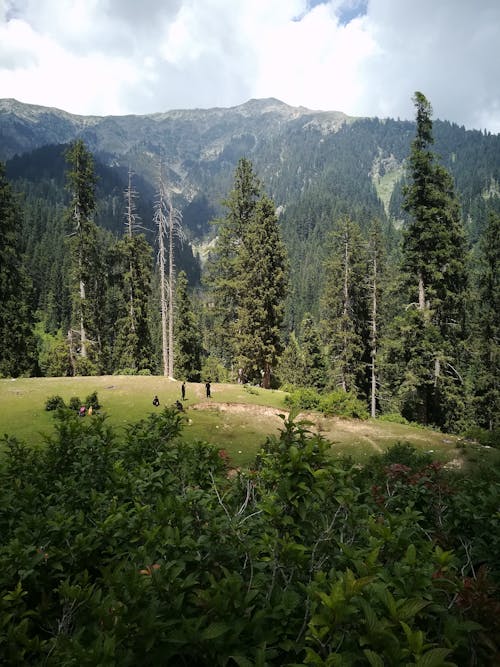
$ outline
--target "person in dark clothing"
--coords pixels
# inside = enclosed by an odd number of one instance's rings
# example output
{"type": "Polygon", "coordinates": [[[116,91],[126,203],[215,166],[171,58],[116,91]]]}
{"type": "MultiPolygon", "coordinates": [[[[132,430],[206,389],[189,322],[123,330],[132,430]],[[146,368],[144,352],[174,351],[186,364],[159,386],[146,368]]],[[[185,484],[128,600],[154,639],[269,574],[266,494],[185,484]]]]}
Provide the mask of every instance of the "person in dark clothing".
{"type": "Polygon", "coordinates": [[[160,403],[157,395],[155,395],[153,401],[153,405],[156,407],[160,405],[160,403]]]}
{"type": "Polygon", "coordinates": [[[206,397],[209,398],[211,397],[211,385],[210,381],[207,381],[205,385],[206,389],[206,397]]]}
{"type": "Polygon", "coordinates": [[[175,406],[178,411],[183,412],[184,410],[182,403],[178,400],[176,400],[175,406]]]}
{"type": "Polygon", "coordinates": [[[181,386],[181,392],[182,400],[185,400],[185,393],[186,389],[185,382],[183,382],[181,386]]]}

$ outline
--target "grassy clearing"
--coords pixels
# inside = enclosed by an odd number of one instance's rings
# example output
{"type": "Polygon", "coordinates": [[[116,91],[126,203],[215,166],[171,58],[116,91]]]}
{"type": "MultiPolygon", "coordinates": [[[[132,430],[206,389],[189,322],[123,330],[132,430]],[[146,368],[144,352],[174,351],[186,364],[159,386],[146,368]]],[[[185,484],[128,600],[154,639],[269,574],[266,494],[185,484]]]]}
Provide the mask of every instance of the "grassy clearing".
{"type": "MultiPolygon", "coordinates": [[[[67,404],[72,396],[77,396],[82,400],[96,390],[103,411],[114,426],[123,428],[156,410],[152,404],[153,395],[159,395],[160,407],[171,405],[180,397],[180,383],[163,377],[115,376],[96,377],[0,379],[0,436],[7,433],[35,446],[42,444],[44,435],[53,431],[53,413],[45,411],[45,403],[48,397],[60,394],[67,404]]],[[[225,384],[212,384],[212,399],[206,399],[204,383],[187,383],[184,405],[186,416],[185,438],[213,443],[227,450],[236,466],[250,465],[268,435],[278,434],[283,422],[279,415],[286,413],[283,392],[225,384]]],[[[408,442],[420,450],[433,452],[436,458],[446,461],[458,458],[457,438],[428,429],[374,420],[361,421],[330,418],[313,413],[297,417],[311,421],[311,428],[332,442],[332,454],[352,456],[355,460],[362,461],[400,441],[408,442]]]]}

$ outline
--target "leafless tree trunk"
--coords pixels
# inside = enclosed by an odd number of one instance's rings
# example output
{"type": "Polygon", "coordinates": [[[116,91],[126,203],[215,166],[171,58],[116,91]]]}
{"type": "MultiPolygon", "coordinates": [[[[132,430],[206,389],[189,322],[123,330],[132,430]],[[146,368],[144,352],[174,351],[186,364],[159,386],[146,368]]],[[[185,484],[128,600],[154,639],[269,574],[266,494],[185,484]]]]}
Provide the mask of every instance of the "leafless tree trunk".
{"type": "Polygon", "coordinates": [[[174,299],[175,275],[174,252],[175,215],[175,211],[172,205],[170,197],[168,198],[169,214],[169,270],[168,293],[169,310],[168,311],[168,335],[169,355],[168,374],[170,378],[174,378],[174,299]]]}
{"type": "Polygon", "coordinates": [[[376,418],[376,387],[377,383],[376,368],[377,340],[377,273],[378,269],[377,264],[377,252],[374,248],[373,261],[372,301],[371,344],[371,417],[376,418]]]}
{"type": "Polygon", "coordinates": [[[80,292],[80,354],[82,358],[87,357],[87,341],[86,330],[84,324],[84,307],[86,296],[85,288],[85,284],[83,280],[79,280],[80,292]]]}
{"type": "Polygon", "coordinates": [[[158,240],[159,245],[158,258],[160,277],[160,301],[161,315],[162,337],[162,347],[163,375],[168,377],[169,371],[169,353],[167,333],[167,312],[168,308],[167,301],[167,289],[165,271],[165,236],[167,232],[167,219],[165,213],[166,203],[165,188],[163,180],[162,167],[160,162],[159,173],[157,200],[155,205],[154,218],[157,228],[158,240]]]}
{"type": "MultiPolygon", "coordinates": [[[[137,193],[132,185],[132,172],[129,166],[128,177],[128,185],[125,191],[126,213],[126,234],[131,239],[139,219],[136,210],[135,200],[137,197],[137,193]]],[[[134,290],[133,267],[133,263],[131,259],[129,261],[129,272],[131,276],[129,294],[129,314],[131,326],[131,331],[135,334],[135,307],[134,290]]]]}
{"type": "Polygon", "coordinates": [[[162,343],[164,375],[173,379],[174,373],[174,329],[175,307],[175,273],[174,238],[177,237],[182,241],[184,237],[181,225],[181,213],[173,207],[170,195],[164,183],[161,164],[160,163],[159,192],[154,217],[158,228],[160,281],[162,324],[162,343]],[[168,233],[168,282],[166,278],[166,251],[165,238],[168,233]]]}
{"type": "Polygon", "coordinates": [[[418,296],[419,310],[424,311],[426,307],[425,296],[425,289],[423,277],[421,273],[419,274],[418,285],[418,296]]]}

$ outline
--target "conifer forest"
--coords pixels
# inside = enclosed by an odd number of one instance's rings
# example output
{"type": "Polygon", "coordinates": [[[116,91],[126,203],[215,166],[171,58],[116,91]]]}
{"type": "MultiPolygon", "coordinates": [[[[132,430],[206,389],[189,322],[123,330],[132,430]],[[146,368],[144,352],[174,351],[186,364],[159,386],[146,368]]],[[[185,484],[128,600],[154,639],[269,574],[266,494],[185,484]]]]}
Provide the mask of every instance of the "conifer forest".
{"type": "Polygon", "coordinates": [[[120,191],[117,172],[99,163],[81,137],[66,145],[50,145],[10,159],[1,174],[2,252],[0,373],[5,377],[152,373],[190,380],[241,381],[268,387],[289,386],[348,392],[363,401],[372,414],[398,413],[409,420],[457,433],[471,425],[492,431],[498,426],[499,402],[498,374],[499,294],[497,265],[499,236],[498,136],[467,132],[446,124],[441,133],[459,136],[462,159],[458,166],[458,147],[450,156],[450,170],[436,152],[431,106],[422,93],[415,94],[416,124],[403,123],[404,134],[413,133],[401,158],[404,169],[390,171],[390,161],[396,162],[402,139],[388,121],[360,121],[345,125],[333,135],[339,156],[328,162],[323,143],[306,153],[307,135],[298,138],[291,157],[279,181],[261,164],[266,155],[259,152],[253,161],[243,136],[224,162],[224,177],[217,183],[219,199],[212,205],[202,193],[183,206],[167,161],[150,164],[152,183],[146,196],[144,182],[129,166],[120,191]],[[390,137],[389,157],[374,160],[371,178],[358,183],[355,168],[382,131],[390,137]],[[390,198],[374,187],[389,174],[394,182],[390,198]]]}
{"type": "MultiPolygon", "coordinates": [[[[128,130],[119,118],[96,125],[46,111],[29,125],[36,108],[0,108],[0,378],[120,375],[161,376],[179,381],[224,383],[283,390],[296,411],[317,409],[354,418],[410,423],[475,441],[492,450],[500,447],[500,136],[434,120],[431,102],[418,91],[414,94],[415,122],[311,115],[303,119],[276,100],[248,102],[241,119],[221,111],[213,125],[208,116],[159,117],[146,129],[128,130]]],[[[430,455],[401,442],[363,465],[330,455],[328,441],[302,422],[285,417],[280,435],[269,435],[252,467],[235,469],[221,448],[183,438],[184,416],[173,408],[155,412],[120,434],[99,412],[95,396],[96,416],[80,420],[62,406],[54,406],[54,432],[40,448],[5,435],[0,448],[0,660],[4,665],[288,665],[397,667],[494,666],[500,659],[500,471],[498,463],[452,472],[430,455]]]]}

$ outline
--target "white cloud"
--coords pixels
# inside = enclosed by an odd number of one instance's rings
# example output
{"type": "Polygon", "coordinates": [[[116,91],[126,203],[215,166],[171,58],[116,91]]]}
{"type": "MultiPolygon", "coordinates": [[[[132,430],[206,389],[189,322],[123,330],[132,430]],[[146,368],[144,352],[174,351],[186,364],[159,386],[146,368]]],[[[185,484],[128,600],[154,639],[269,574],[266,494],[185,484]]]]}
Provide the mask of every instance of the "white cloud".
{"type": "Polygon", "coordinates": [[[319,109],[335,109],[354,115],[373,115],[414,118],[411,96],[420,89],[432,103],[436,115],[468,126],[500,131],[500,84],[497,65],[500,30],[500,3],[496,0],[419,0],[251,0],[28,0],[0,0],[0,96],[62,108],[80,114],[147,113],[165,109],[237,105],[252,97],[276,97],[288,103],[319,109]]]}

